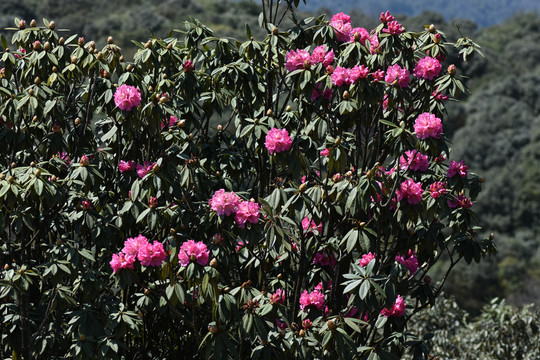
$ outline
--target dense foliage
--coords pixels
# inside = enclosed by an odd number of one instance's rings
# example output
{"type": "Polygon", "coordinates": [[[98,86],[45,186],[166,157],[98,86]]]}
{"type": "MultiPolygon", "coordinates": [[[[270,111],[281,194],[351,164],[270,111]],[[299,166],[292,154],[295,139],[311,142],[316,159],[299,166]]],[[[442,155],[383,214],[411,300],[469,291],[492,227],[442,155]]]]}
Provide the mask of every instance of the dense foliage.
{"type": "MultiPolygon", "coordinates": [[[[259,21],[267,36],[257,41],[247,26],[247,41],[214,37],[212,30],[196,21],[188,22],[180,37],[152,38],[139,46],[133,62],[126,62],[111,37],[99,52],[96,43],[75,35],[65,38],[57,33],[53,22],[17,21],[9,41],[2,36],[0,162],[0,205],[2,278],[0,284],[3,355],[23,359],[55,357],[90,358],[179,358],[321,358],[397,359],[407,351],[420,360],[430,353],[422,340],[407,330],[412,315],[433,303],[452,268],[461,261],[469,263],[495,251],[491,239],[479,240],[472,207],[482,183],[463,161],[452,160],[444,131],[445,101],[466,91],[454,64],[444,64],[447,54],[445,35],[432,25],[409,33],[387,12],[375,29],[354,28],[346,14],[336,14],[330,22],[322,17],[297,21],[291,30],[283,31],[281,21],[299,3],[292,0],[280,6],[267,1],[259,21]],[[427,273],[446,256],[445,277],[434,283],[427,273]]],[[[477,45],[464,37],[456,45],[462,58],[473,55],[477,45]]]]}

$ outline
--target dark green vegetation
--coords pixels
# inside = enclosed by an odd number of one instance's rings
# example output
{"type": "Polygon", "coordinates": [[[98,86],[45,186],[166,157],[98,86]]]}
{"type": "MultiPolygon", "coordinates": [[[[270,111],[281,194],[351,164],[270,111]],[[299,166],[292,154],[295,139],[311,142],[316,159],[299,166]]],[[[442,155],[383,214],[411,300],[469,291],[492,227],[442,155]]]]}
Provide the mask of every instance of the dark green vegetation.
{"type": "MultiPolygon", "coordinates": [[[[540,238],[538,231],[540,208],[540,83],[540,42],[540,18],[534,14],[519,15],[499,25],[477,29],[511,16],[510,1],[485,1],[486,5],[475,10],[470,8],[469,2],[429,1],[448,18],[473,17],[477,22],[459,21],[463,34],[471,37],[482,46],[486,58],[460,70],[469,77],[473,95],[463,104],[450,108],[452,118],[444,127],[454,131],[454,160],[464,159],[468,165],[486,179],[483,191],[472,209],[481,215],[483,229],[494,233],[499,255],[489,263],[456,269],[447,285],[447,291],[457,296],[459,302],[470,310],[478,311],[484,303],[494,296],[505,297],[510,304],[521,304],[535,301],[540,294],[540,238]]],[[[55,20],[59,28],[68,28],[103,45],[107,36],[113,35],[122,48],[130,47],[130,39],[146,39],[151,31],[158,36],[165,36],[170,29],[183,28],[182,22],[192,16],[211,26],[218,35],[245,38],[244,22],[250,23],[256,37],[264,32],[256,33],[259,4],[251,2],[172,0],[155,3],[149,0],[117,1],[3,0],[0,4],[0,22],[2,27],[13,26],[13,17],[55,20]]],[[[427,1],[400,1],[401,7],[395,7],[398,2],[365,0],[361,2],[346,0],[334,3],[346,11],[361,3],[366,13],[376,14],[375,5],[400,13],[414,14],[427,1]]],[[[446,22],[441,14],[430,13],[417,17],[400,18],[406,27],[416,29],[428,19],[455,41],[459,32],[452,22],[446,22]]],[[[354,22],[369,29],[376,25],[377,21],[359,12],[351,12],[354,22]]],[[[513,8],[535,9],[539,7],[538,1],[512,1],[513,8]]],[[[310,8],[329,7],[328,1],[308,0],[310,8]]]]}

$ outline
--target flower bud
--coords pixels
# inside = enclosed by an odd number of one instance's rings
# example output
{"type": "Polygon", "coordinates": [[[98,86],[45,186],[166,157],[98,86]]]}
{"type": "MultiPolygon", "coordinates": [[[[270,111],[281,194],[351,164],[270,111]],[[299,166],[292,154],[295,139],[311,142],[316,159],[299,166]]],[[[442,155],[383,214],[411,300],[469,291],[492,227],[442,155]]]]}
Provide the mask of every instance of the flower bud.
{"type": "Polygon", "coordinates": [[[452,65],[449,65],[447,71],[450,76],[454,76],[455,75],[457,71],[456,70],[456,66],[454,64],[450,64],[452,65]]]}
{"type": "Polygon", "coordinates": [[[302,183],[299,187],[299,191],[303,193],[304,192],[305,192],[307,188],[307,184],[306,183],[302,183]]]}
{"type": "Polygon", "coordinates": [[[218,264],[218,262],[216,258],[214,258],[209,262],[211,263],[209,263],[212,268],[217,268],[218,264]]]}
{"type": "Polygon", "coordinates": [[[490,241],[493,241],[494,239],[494,233],[490,233],[489,238],[490,241]]]}
{"type": "Polygon", "coordinates": [[[107,43],[109,44],[113,44],[114,42],[114,40],[112,36],[109,36],[107,39],[107,43]]]}
{"type": "Polygon", "coordinates": [[[350,99],[350,95],[348,91],[344,91],[343,95],[343,99],[345,100],[349,100],[350,99]]]}
{"type": "Polygon", "coordinates": [[[81,48],[82,47],[86,44],[85,43],[84,37],[79,37],[78,40],[78,44],[81,48]]]}
{"type": "Polygon", "coordinates": [[[56,26],[55,22],[53,21],[52,20],[49,24],[48,28],[51,30],[54,30],[56,26]]]}
{"type": "Polygon", "coordinates": [[[29,95],[32,96],[34,95],[34,89],[32,88],[31,87],[28,91],[29,95]]]}
{"type": "Polygon", "coordinates": [[[6,263],[3,268],[5,269],[3,270],[9,270],[10,268],[9,264],[6,263]]]}
{"type": "Polygon", "coordinates": [[[34,83],[37,85],[40,85],[41,81],[39,77],[37,77],[34,79],[34,83]]]}
{"type": "Polygon", "coordinates": [[[152,48],[152,44],[153,45],[151,40],[148,40],[144,47],[145,49],[152,48]]]}
{"type": "Polygon", "coordinates": [[[439,44],[441,42],[442,38],[442,36],[438,33],[434,35],[434,43],[439,44]]]}
{"type": "Polygon", "coordinates": [[[32,19],[30,23],[30,27],[36,27],[37,25],[37,23],[35,19],[32,19]]]}
{"type": "Polygon", "coordinates": [[[65,39],[63,37],[59,37],[61,38],[58,40],[59,45],[63,46],[65,42],[65,39]]]}
{"type": "Polygon", "coordinates": [[[337,137],[334,142],[335,145],[338,146],[341,144],[341,138],[339,137],[337,137]]]}
{"type": "Polygon", "coordinates": [[[80,163],[79,161],[80,166],[84,167],[89,165],[90,160],[88,156],[84,155],[81,158],[80,163]]]}
{"type": "Polygon", "coordinates": [[[334,183],[336,183],[340,182],[343,178],[343,176],[339,173],[337,173],[333,175],[333,179],[334,183]]]}
{"type": "Polygon", "coordinates": [[[303,329],[302,328],[299,332],[299,336],[301,337],[305,337],[305,330],[303,329]]]}
{"type": "Polygon", "coordinates": [[[485,182],[485,178],[481,177],[479,179],[479,183],[484,183],[485,182]]]}
{"type": "Polygon", "coordinates": [[[429,25],[429,29],[428,27],[430,33],[434,33],[436,32],[436,28],[434,24],[429,25]]]}
{"type": "Polygon", "coordinates": [[[55,66],[54,65],[52,69],[53,73],[56,73],[58,70],[59,69],[55,66]]]}
{"type": "Polygon", "coordinates": [[[158,199],[155,197],[150,197],[149,204],[149,208],[152,208],[150,209],[157,207],[158,203],[158,199]]]}
{"type": "Polygon", "coordinates": [[[89,199],[86,199],[82,201],[82,206],[84,210],[88,210],[92,208],[92,204],[89,199]]]}
{"type": "Polygon", "coordinates": [[[274,35],[278,35],[279,34],[279,30],[278,28],[274,26],[272,30],[272,34],[274,35]]]}
{"type": "Polygon", "coordinates": [[[293,109],[292,108],[289,104],[286,108],[286,111],[289,112],[293,109]]]}
{"type": "Polygon", "coordinates": [[[49,51],[51,49],[51,45],[50,42],[46,41],[48,42],[46,42],[43,44],[43,48],[45,51],[49,51]]]}
{"type": "Polygon", "coordinates": [[[71,63],[73,64],[77,64],[78,60],[76,56],[72,56],[74,57],[71,57],[71,63]]]}
{"type": "Polygon", "coordinates": [[[122,54],[119,58],[120,63],[121,62],[124,62],[124,57],[122,54]]]}
{"type": "Polygon", "coordinates": [[[153,172],[158,172],[160,168],[159,164],[156,163],[152,168],[153,172]]]}
{"type": "Polygon", "coordinates": [[[208,325],[208,331],[212,334],[217,334],[219,330],[218,326],[214,324],[210,324],[212,325],[208,325]]]}
{"type": "Polygon", "coordinates": [[[268,115],[266,116],[272,116],[273,114],[273,110],[272,109],[268,109],[266,114],[268,115]]]}
{"type": "Polygon", "coordinates": [[[41,42],[38,40],[36,40],[33,44],[33,50],[38,51],[40,51],[42,48],[41,42]]]}
{"type": "Polygon", "coordinates": [[[194,139],[194,137],[193,133],[191,133],[188,135],[188,139],[191,143],[194,139]]]}
{"type": "Polygon", "coordinates": [[[220,132],[223,130],[223,127],[220,123],[217,127],[217,131],[220,132]]]}
{"type": "Polygon", "coordinates": [[[12,176],[11,175],[8,179],[8,183],[10,183],[10,184],[14,182],[14,177],[12,176]]]}
{"type": "Polygon", "coordinates": [[[185,120],[180,120],[177,122],[177,126],[180,127],[184,127],[185,125],[185,120]]]}
{"type": "Polygon", "coordinates": [[[428,285],[431,283],[432,279],[429,275],[426,275],[424,278],[424,283],[428,285]]]}
{"type": "Polygon", "coordinates": [[[103,56],[104,56],[102,52],[98,52],[97,57],[97,59],[101,61],[102,59],[103,61],[103,56]]]}
{"type": "Polygon", "coordinates": [[[5,178],[5,174],[1,173],[3,174],[0,174],[0,180],[4,180],[5,178]]]}
{"type": "Polygon", "coordinates": [[[213,235],[213,243],[214,245],[218,245],[222,244],[223,240],[223,238],[221,234],[217,233],[213,235]]]}
{"type": "Polygon", "coordinates": [[[25,20],[20,20],[18,26],[19,30],[21,30],[25,29],[27,25],[25,20]]]}
{"type": "Polygon", "coordinates": [[[327,321],[327,325],[329,329],[329,330],[334,331],[335,331],[336,327],[336,325],[334,321],[333,320],[329,320],[327,321]]]}
{"type": "Polygon", "coordinates": [[[81,119],[80,118],[76,118],[74,121],[75,125],[79,125],[81,121],[81,119]]]}
{"type": "Polygon", "coordinates": [[[134,69],[133,68],[132,64],[129,64],[128,66],[127,64],[126,71],[130,72],[134,69]]]}

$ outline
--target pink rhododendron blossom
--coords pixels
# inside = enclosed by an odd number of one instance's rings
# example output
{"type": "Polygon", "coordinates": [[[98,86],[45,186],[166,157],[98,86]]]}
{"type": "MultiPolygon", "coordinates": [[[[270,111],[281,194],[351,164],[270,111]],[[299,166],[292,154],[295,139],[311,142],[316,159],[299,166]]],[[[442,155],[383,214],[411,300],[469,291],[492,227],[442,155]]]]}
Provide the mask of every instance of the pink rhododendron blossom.
{"type": "Polygon", "coordinates": [[[229,216],[236,213],[238,205],[240,204],[241,198],[233,192],[227,192],[223,189],[219,189],[221,190],[216,191],[212,197],[209,201],[210,209],[216,212],[218,216],[224,215],[229,216]]]}
{"type": "Polygon", "coordinates": [[[320,155],[325,156],[329,156],[330,151],[327,147],[326,149],[320,151],[320,155]]]}
{"type": "Polygon", "coordinates": [[[345,23],[351,23],[351,17],[343,12],[341,12],[336,14],[332,17],[331,21],[341,21],[345,23]]]}
{"type": "Polygon", "coordinates": [[[311,320],[309,319],[305,319],[302,323],[303,328],[307,330],[308,329],[312,328],[313,324],[311,320]]]}
{"type": "Polygon", "coordinates": [[[194,70],[194,65],[192,61],[188,60],[186,60],[182,65],[184,72],[190,72],[194,70]]]}
{"type": "Polygon", "coordinates": [[[337,66],[331,76],[332,84],[338,87],[342,86],[344,84],[349,84],[349,69],[338,66],[337,66]]]}
{"type": "Polygon", "coordinates": [[[407,256],[406,256],[399,254],[399,255],[395,257],[395,261],[400,262],[398,263],[402,264],[409,270],[410,274],[414,274],[417,271],[418,267],[418,260],[415,254],[412,250],[409,250],[407,256]]]}
{"type": "Polygon", "coordinates": [[[400,295],[398,295],[393,305],[390,309],[384,308],[381,310],[381,314],[386,317],[400,317],[404,315],[406,307],[406,305],[403,299],[400,295]]]}
{"type": "Polygon", "coordinates": [[[432,114],[426,112],[419,115],[415,121],[414,128],[416,134],[419,139],[423,139],[432,138],[439,139],[443,132],[442,123],[441,119],[432,114]]]}
{"type": "Polygon", "coordinates": [[[123,173],[129,171],[135,170],[136,166],[137,165],[135,161],[128,161],[120,160],[118,167],[120,172],[123,173]]]}
{"type": "Polygon", "coordinates": [[[88,166],[90,162],[90,158],[86,155],[82,155],[84,156],[81,156],[80,163],[79,161],[80,166],[85,167],[83,166],[88,166]]]}
{"type": "Polygon", "coordinates": [[[337,13],[333,18],[333,20],[328,24],[335,29],[337,37],[340,42],[348,42],[350,38],[350,34],[352,30],[352,27],[350,21],[350,16],[348,20],[346,19],[348,15],[336,17],[337,13]],[[334,21],[334,17],[336,18],[334,21]]]}
{"type": "Polygon", "coordinates": [[[313,101],[317,99],[322,96],[325,99],[329,101],[331,100],[333,94],[333,90],[330,88],[325,89],[321,94],[322,84],[318,83],[316,88],[314,88],[312,92],[311,101],[313,101]]]}
{"type": "Polygon", "coordinates": [[[442,93],[438,91],[438,86],[437,89],[432,92],[432,96],[434,97],[435,101],[439,102],[444,101],[449,99],[449,96],[447,96],[442,93]]]}
{"type": "Polygon", "coordinates": [[[138,234],[140,235],[134,238],[128,238],[124,243],[124,247],[122,250],[123,253],[136,257],[138,256],[140,249],[148,244],[149,244],[147,238],[140,234],[138,234]]]}
{"type": "Polygon", "coordinates": [[[259,217],[259,204],[253,201],[243,201],[238,205],[235,217],[236,222],[240,228],[244,228],[246,223],[247,222],[255,224],[258,223],[259,217]]]}
{"type": "Polygon", "coordinates": [[[112,255],[112,259],[109,263],[115,274],[118,270],[128,268],[128,269],[132,269],[134,268],[135,256],[131,255],[127,255],[121,252],[120,253],[112,255]]]}
{"type": "Polygon", "coordinates": [[[92,208],[92,204],[89,199],[86,199],[82,201],[82,206],[84,210],[88,210],[92,208]]]}
{"type": "Polygon", "coordinates": [[[155,163],[148,161],[144,161],[144,163],[142,164],[137,164],[136,167],[137,173],[140,178],[144,178],[147,174],[150,171],[154,168],[155,164],[155,163]]]}
{"type": "Polygon", "coordinates": [[[117,88],[114,95],[114,99],[116,106],[122,110],[129,111],[138,106],[141,101],[141,94],[139,89],[133,86],[128,85],[124,84],[117,88]]]}
{"type": "Polygon", "coordinates": [[[318,46],[314,49],[310,58],[312,64],[316,64],[321,63],[325,66],[327,66],[331,65],[334,60],[335,56],[332,48],[330,51],[326,51],[326,47],[325,45],[321,45],[319,46],[318,46]]]}
{"type": "Polygon", "coordinates": [[[365,45],[366,40],[368,40],[370,36],[369,32],[364,28],[360,27],[356,28],[353,28],[350,33],[350,37],[349,42],[353,42],[357,41],[365,45]]]}
{"type": "Polygon", "coordinates": [[[385,76],[385,72],[384,71],[379,69],[371,74],[373,78],[374,82],[376,82],[384,80],[385,76]]]}
{"type": "Polygon", "coordinates": [[[308,294],[307,290],[303,290],[305,291],[301,294],[299,302],[300,302],[300,308],[301,310],[305,310],[305,308],[309,306],[313,306],[319,310],[323,310],[324,306],[324,294],[322,293],[318,290],[314,290],[308,294]]]}
{"type": "Polygon", "coordinates": [[[151,196],[149,200],[149,206],[150,208],[154,208],[158,205],[158,201],[157,197],[155,197],[151,196]]]}
{"type": "Polygon", "coordinates": [[[282,330],[285,330],[288,326],[286,322],[284,322],[280,321],[277,317],[275,320],[276,327],[282,330]]]}
{"type": "Polygon", "coordinates": [[[447,169],[447,174],[448,178],[451,178],[457,175],[458,175],[463,178],[466,177],[469,169],[469,167],[464,164],[464,161],[457,162],[455,161],[451,161],[448,170],[447,169]]]}
{"type": "Polygon", "coordinates": [[[203,266],[207,265],[209,260],[209,251],[206,245],[202,242],[196,242],[193,240],[188,240],[181,245],[180,251],[178,257],[179,257],[180,265],[184,267],[188,265],[191,262],[195,262],[203,266]]]}
{"type": "Polygon", "coordinates": [[[277,289],[274,293],[270,295],[270,303],[275,304],[284,304],[285,302],[285,290],[279,289],[277,289]]]}
{"type": "Polygon", "coordinates": [[[381,13],[379,18],[382,23],[385,23],[390,22],[395,20],[395,17],[391,15],[389,11],[386,11],[381,13]]]}
{"type": "Polygon", "coordinates": [[[424,58],[420,59],[414,69],[414,74],[416,77],[431,80],[439,74],[442,68],[441,64],[437,59],[427,56],[424,58]]]}
{"type": "Polygon", "coordinates": [[[139,249],[138,253],[137,258],[143,266],[151,266],[156,267],[160,266],[164,262],[166,258],[166,254],[162,243],[155,240],[152,245],[148,242],[142,244],[139,249]]]}
{"type": "Polygon", "coordinates": [[[462,194],[461,193],[458,197],[454,197],[453,199],[448,201],[448,206],[451,208],[458,208],[466,209],[472,207],[473,203],[469,198],[462,194]]]}
{"type": "Polygon", "coordinates": [[[166,123],[162,121],[161,124],[161,129],[163,129],[166,125],[170,128],[174,126],[175,126],[178,121],[178,118],[172,115],[170,115],[169,119],[167,124],[164,124],[166,123]]]}
{"type": "Polygon", "coordinates": [[[395,21],[390,21],[386,23],[387,27],[382,30],[382,32],[387,33],[394,35],[398,35],[402,33],[404,31],[404,27],[397,21],[393,20],[395,21]]]}
{"type": "Polygon", "coordinates": [[[301,49],[291,50],[287,53],[286,60],[286,69],[291,72],[298,69],[303,69],[306,64],[311,64],[311,57],[308,51],[301,49]]]}
{"type": "Polygon", "coordinates": [[[374,54],[378,53],[380,49],[379,46],[379,40],[376,34],[372,34],[368,39],[368,40],[370,44],[370,51],[373,55],[374,54]]]}
{"type": "Polygon", "coordinates": [[[288,131],[285,129],[281,129],[273,128],[269,130],[266,136],[265,145],[270,154],[278,153],[280,152],[287,151],[291,148],[292,144],[292,140],[289,135],[288,131]]]}
{"type": "Polygon", "coordinates": [[[349,83],[355,83],[358,79],[362,78],[362,79],[367,77],[369,73],[369,69],[363,65],[357,66],[359,65],[357,65],[350,69],[349,70],[349,83]]]}
{"type": "Polygon", "coordinates": [[[376,254],[370,252],[366,254],[363,254],[360,260],[359,261],[359,265],[363,267],[367,266],[376,256],[376,254]]]}
{"type": "Polygon", "coordinates": [[[309,233],[315,230],[320,234],[322,233],[322,223],[321,221],[318,225],[312,220],[311,220],[306,216],[302,221],[302,226],[304,233],[309,233]]]}
{"type": "Polygon", "coordinates": [[[396,190],[397,200],[400,201],[405,198],[409,204],[418,204],[422,199],[422,195],[423,191],[421,182],[416,183],[412,179],[408,179],[402,182],[400,189],[396,190]]]}
{"type": "Polygon", "coordinates": [[[430,193],[433,198],[437,198],[442,195],[446,193],[446,182],[435,182],[431,184],[429,188],[430,193]]]}
{"type": "Polygon", "coordinates": [[[404,153],[400,158],[400,166],[402,170],[410,170],[415,171],[424,172],[428,169],[429,165],[427,156],[421,153],[416,150],[409,150],[404,153]]]}
{"type": "Polygon", "coordinates": [[[403,87],[407,87],[409,84],[409,77],[410,73],[408,69],[402,68],[397,64],[394,64],[388,68],[386,72],[385,81],[391,84],[395,81],[397,80],[399,86],[403,88],[403,87]]]}
{"type": "Polygon", "coordinates": [[[324,250],[322,253],[319,252],[315,254],[313,261],[313,264],[319,264],[320,266],[334,268],[337,262],[335,258],[331,252],[328,256],[327,256],[324,250]]]}

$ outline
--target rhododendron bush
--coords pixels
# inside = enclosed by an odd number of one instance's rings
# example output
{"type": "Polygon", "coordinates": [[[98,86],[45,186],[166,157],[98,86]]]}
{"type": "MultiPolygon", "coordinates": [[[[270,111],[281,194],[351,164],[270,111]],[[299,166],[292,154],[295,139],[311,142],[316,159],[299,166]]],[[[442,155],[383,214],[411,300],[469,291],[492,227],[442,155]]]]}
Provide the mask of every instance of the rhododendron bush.
{"type": "MultiPolygon", "coordinates": [[[[451,269],[460,261],[478,261],[495,250],[491,241],[476,239],[474,201],[481,187],[479,178],[459,159],[452,159],[445,134],[445,101],[466,91],[453,65],[446,63],[446,37],[432,25],[409,32],[390,13],[383,13],[379,27],[367,30],[344,13],[297,21],[294,29],[280,29],[280,18],[291,15],[298,1],[264,2],[259,24],[269,31],[265,39],[254,39],[248,26],[246,41],[215,37],[210,29],[195,21],[164,39],[152,38],[139,46],[133,62],[126,61],[111,37],[104,46],[55,29],[55,23],[17,20],[10,42],[2,37],[0,84],[0,202],[2,355],[19,359],[52,358],[170,359],[183,358],[397,359],[406,352],[419,359],[429,356],[429,344],[409,332],[406,325],[415,313],[433,303],[451,269]],[[443,257],[448,265],[445,278],[431,281],[430,270],[443,257]]],[[[475,43],[464,37],[457,44],[466,56],[475,51],[475,43]]]]}

